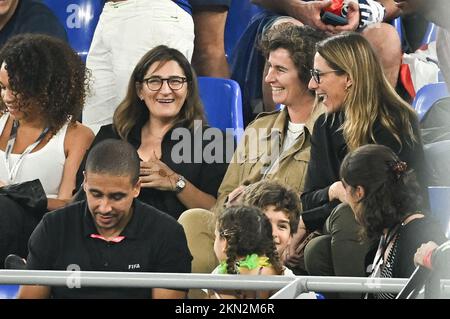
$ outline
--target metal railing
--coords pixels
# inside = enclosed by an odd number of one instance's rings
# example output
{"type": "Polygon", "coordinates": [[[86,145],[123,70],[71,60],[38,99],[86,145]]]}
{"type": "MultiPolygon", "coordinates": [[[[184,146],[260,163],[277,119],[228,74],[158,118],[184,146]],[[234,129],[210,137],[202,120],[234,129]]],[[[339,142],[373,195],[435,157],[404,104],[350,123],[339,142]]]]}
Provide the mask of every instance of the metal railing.
{"type": "MultiPolygon", "coordinates": [[[[80,271],[47,271],[25,270],[0,270],[0,285],[36,285],[82,287],[123,287],[146,288],[193,289],[203,288],[208,289],[266,290],[279,290],[271,297],[275,299],[279,298],[288,299],[297,298],[301,293],[314,291],[327,292],[348,292],[375,293],[386,292],[399,293],[409,279],[388,278],[340,277],[298,276],[294,277],[282,276],[223,275],[201,274],[155,273],[104,272],[80,271]]],[[[441,280],[441,293],[450,296],[450,280],[441,280]]]]}

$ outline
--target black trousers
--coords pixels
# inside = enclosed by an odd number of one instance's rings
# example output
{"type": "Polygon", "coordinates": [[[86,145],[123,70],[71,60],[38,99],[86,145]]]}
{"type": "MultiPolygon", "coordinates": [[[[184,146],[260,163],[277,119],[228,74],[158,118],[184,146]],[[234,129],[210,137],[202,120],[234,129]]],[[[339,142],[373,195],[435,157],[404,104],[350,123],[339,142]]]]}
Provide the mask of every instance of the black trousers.
{"type": "Polygon", "coordinates": [[[4,259],[10,254],[16,254],[22,257],[26,258],[28,253],[28,240],[31,234],[41,219],[42,214],[36,214],[25,211],[17,202],[5,195],[0,195],[0,269],[4,269],[4,259]]]}

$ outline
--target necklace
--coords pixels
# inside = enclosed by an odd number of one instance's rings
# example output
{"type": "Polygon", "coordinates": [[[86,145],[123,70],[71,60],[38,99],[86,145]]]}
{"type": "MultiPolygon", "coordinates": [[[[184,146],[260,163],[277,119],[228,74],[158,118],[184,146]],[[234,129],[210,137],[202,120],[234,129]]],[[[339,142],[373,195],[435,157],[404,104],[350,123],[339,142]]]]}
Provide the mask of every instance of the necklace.
{"type": "Polygon", "coordinates": [[[28,146],[19,157],[15,164],[11,165],[10,161],[10,157],[16,140],[17,130],[18,132],[19,122],[14,119],[10,134],[5,151],[5,163],[8,174],[9,182],[11,183],[13,182],[24,159],[44,138],[49,130],[49,127],[44,128],[40,135],[35,141],[35,142],[28,146]]]}
{"type": "Polygon", "coordinates": [[[304,124],[296,123],[289,122],[287,128],[289,132],[295,135],[298,134],[302,133],[304,130],[304,124]]]}
{"type": "Polygon", "coordinates": [[[303,132],[303,127],[297,130],[292,130],[292,129],[288,127],[288,131],[294,134],[297,134],[303,132]]]}

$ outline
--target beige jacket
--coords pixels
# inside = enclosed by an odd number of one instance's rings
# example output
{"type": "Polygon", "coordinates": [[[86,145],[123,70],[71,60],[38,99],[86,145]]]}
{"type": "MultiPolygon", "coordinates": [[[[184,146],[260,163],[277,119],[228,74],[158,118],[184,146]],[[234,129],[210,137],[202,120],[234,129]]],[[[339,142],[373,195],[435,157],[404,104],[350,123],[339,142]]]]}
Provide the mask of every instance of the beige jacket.
{"type": "Polygon", "coordinates": [[[304,190],[305,177],[310,157],[311,136],[314,123],[318,116],[323,113],[323,108],[316,109],[312,114],[309,120],[305,123],[304,134],[302,134],[293,146],[283,153],[281,153],[288,121],[288,114],[285,107],[282,111],[278,111],[266,113],[261,113],[246,129],[243,137],[235,152],[219,189],[217,203],[213,210],[216,211],[223,206],[229,193],[239,186],[245,183],[251,184],[259,181],[264,178],[272,180],[277,180],[282,183],[289,186],[300,194],[304,190]]]}

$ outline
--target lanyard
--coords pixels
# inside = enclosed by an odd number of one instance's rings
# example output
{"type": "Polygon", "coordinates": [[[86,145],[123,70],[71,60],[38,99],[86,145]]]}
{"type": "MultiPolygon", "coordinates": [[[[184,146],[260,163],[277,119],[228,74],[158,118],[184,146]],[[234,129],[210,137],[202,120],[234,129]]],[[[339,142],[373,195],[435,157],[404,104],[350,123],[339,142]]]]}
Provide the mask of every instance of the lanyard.
{"type": "Polygon", "coordinates": [[[17,132],[19,126],[19,122],[15,119],[12,126],[11,131],[7,144],[5,152],[5,162],[6,168],[8,172],[9,183],[12,183],[16,176],[20,166],[23,161],[24,157],[32,151],[42,140],[50,129],[48,127],[44,129],[34,143],[28,146],[20,156],[16,163],[11,168],[10,161],[10,156],[15,143],[17,132]]]}
{"type": "Polygon", "coordinates": [[[403,224],[399,223],[389,230],[386,236],[382,237],[379,244],[372,268],[372,272],[371,276],[376,276],[380,270],[381,266],[384,262],[384,255],[390,243],[394,241],[394,240],[397,236],[399,231],[402,225],[403,224]]]}

